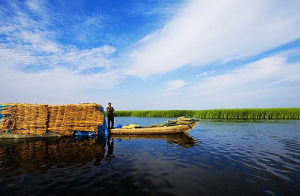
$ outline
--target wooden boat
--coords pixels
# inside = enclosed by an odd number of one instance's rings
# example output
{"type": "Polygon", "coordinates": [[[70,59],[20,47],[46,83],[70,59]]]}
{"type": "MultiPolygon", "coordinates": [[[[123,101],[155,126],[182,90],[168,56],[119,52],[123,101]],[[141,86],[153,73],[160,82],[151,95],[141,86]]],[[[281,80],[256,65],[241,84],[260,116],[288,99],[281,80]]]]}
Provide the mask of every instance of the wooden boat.
{"type": "Polygon", "coordinates": [[[144,135],[155,134],[153,135],[162,134],[170,134],[181,133],[185,133],[189,131],[198,124],[197,123],[196,121],[195,123],[187,125],[168,126],[160,127],[151,127],[133,128],[129,129],[123,128],[115,128],[110,130],[111,134],[123,135],[144,135]]]}

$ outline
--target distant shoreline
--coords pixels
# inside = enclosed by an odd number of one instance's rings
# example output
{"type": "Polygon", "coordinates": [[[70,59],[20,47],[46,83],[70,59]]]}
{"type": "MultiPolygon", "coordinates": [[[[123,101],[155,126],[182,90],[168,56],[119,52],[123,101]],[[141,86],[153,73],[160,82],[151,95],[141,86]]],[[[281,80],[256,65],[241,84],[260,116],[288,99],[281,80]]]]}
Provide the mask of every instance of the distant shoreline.
{"type": "Polygon", "coordinates": [[[300,119],[300,108],[262,108],[248,109],[219,109],[197,110],[146,110],[124,111],[115,111],[114,113],[116,117],[174,117],[185,116],[203,119],[239,119],[243,120],[250,119],[300,119]]]}

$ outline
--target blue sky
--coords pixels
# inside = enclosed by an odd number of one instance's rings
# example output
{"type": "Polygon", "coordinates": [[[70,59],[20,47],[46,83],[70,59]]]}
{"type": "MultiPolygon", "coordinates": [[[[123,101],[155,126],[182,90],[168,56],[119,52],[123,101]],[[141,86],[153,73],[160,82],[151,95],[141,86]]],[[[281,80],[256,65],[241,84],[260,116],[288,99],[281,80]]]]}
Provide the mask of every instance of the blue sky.
{"type": "Polygon", "coordinates": [[[278,107],[300,107],[300,1],[289,0],[285,1],[273,0],[233,0],[221,1],[198,0],[164,1],[154,0],[136,1],[132,0],[50,1],[44,0],[10,1],[0,0],[0,87],[0,103],[15,102],[59,104],[93,102],[104,104],[111,101],[117,109],[192,109],[278,107]]]}

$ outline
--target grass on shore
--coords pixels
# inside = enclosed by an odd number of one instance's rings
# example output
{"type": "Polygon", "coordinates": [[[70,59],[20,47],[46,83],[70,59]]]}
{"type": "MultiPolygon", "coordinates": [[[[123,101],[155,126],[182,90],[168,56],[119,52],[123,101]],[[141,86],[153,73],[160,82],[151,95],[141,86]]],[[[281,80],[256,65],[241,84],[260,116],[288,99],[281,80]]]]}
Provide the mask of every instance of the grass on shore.
{"type": "Polygon", "coordinates": [[[200,110],[154,110],[132,111],[114,111],[115,116],[124,117],[174,117],[185,116],[203,119],[300,119],[300,108],[263,108],[259,109],[222,109],[200,110]]]}

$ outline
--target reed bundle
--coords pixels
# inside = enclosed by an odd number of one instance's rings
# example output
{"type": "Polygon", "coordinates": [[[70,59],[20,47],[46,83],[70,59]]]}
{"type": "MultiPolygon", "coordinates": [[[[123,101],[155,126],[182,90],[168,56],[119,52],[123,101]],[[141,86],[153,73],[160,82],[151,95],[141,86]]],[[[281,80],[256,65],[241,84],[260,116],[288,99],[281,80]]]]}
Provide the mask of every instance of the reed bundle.
{"type": "Polygon", "coordinates": [[[170,126],[185,125],[193,124],[197,121],[195,119],[191,118],[182,117],[178,117],[177,120],[167,120],[165,124],[165,126],[170,126]]]}
{"type": "Polygon", "coordinates": [[[62,135],[72,135],[74,132],[74,130],[83,131],[97,131],[99,126],[103,124],[104,120],[104,114],[100,111],[101,105],[93,104],[80,104],[58,105],[25,104],[0,104],[0,115],[3,117],[0,120],[0,130],[17,134],[30,135],[43,135],[47,132],[53,132],[58,133],[62,135]]]}
{"type": "Polygon", "coordinates": [[[3,130],[12,132],[16,134],[20,133],[26,135],[43,135],[46,133],[47,127],[46,123],[48,114],[47,109],[47,105],[29,104],[6,104],[7,107],[2,108],[1,111],[2,116],[5,118],[1,120],[0,125],[0,129],[3,130]]]}
{"type": "Polygon", "coordinates": [[[74,130],[83,131],[92,131],[96,132],[98,130],[98,126],[103,124],[104,120],[104,115],[100,111],[100,105],[94,104],[71,104],[69,105],[49,105],[48,108],[49,114],[49,118],[48,131],[58,133],[64,135],[73,135],[74,130]]]}

